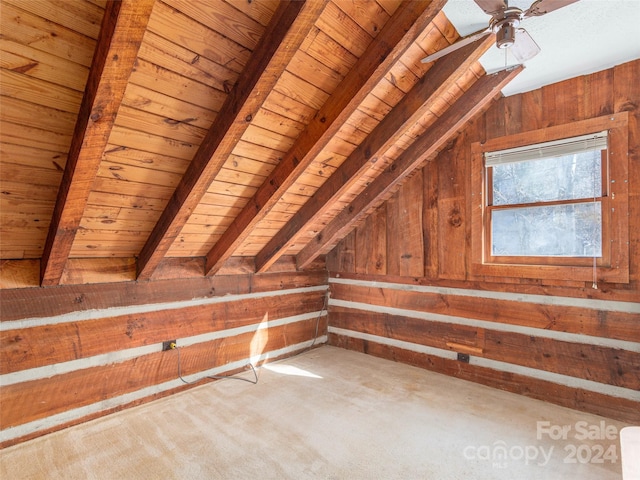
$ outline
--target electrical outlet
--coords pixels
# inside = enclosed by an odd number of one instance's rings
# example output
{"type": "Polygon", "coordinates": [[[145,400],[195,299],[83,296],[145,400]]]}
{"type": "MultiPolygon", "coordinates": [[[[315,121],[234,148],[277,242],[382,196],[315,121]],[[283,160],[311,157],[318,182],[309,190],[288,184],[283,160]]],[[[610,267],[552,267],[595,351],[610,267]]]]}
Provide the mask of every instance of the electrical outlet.
{"type": "Polygon", "coordinates": [[[457,360],[464,363],[469,363],[470,357],[468,354],[460,353],[458,353],[457,356],[457,360]]]}
{"type": "Polygon", "coordinates": [[[164,341],[162,345],[162,351],[165,351],[170,350],[174,348],[175,348],[176,340],[170,340],[168,341],[164,341]],[[172,348],[172,343],[175,346],[172,348]]]}

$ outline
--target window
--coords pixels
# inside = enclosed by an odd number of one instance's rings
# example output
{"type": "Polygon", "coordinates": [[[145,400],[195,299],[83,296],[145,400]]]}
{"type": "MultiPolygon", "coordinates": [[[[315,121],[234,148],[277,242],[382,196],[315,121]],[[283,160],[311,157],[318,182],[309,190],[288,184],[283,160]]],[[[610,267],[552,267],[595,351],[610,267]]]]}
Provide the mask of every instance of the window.
{"type": "Polygon", "coordinates": [[[591,280],[628,281],[627,146],[626,114],[619,114],[491,140],[483,144],[477,143],[472,146],[473,189],[472,230],[473,240],[474,272],[486,275],[575,280],[591,280]]]}
{"type": "Polygon", "coordinates": [[[602,203],[607,201],[606,186],[602,182],[606,176],[608,131],[599,133],[505,150],[484,153],[484,164],[486,169],[487,207],[487,240],[488,256],[496,260],[502,257],[512,257],[520,263],[539,263],[545,257],[559,257],[554,263],[566,263],[569,258],[581,259],[602,258],[602,203]]]}

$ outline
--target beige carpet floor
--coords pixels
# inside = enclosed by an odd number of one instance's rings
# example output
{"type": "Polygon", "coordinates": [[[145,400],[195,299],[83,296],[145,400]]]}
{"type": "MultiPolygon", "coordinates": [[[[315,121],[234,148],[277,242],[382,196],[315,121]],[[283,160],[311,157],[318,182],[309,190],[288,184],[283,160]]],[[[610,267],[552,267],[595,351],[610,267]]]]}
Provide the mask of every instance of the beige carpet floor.
{"type": "Polygon", "coordinates": [[[0,451],[0,478],[5,479],[397,479],[506,479],[510,480],[539,479],[620,479],[619,439],[582,439],[584,432],[606,427],[619,433],[621,423],[440,375],[424,370],[325,345],[298,356],[260,368],[258,385],[228,379],[206,384],[166,398],[55,433],[0,451]],[[566,435],[556,435],[565,425],[570,427],[566,435]]]}

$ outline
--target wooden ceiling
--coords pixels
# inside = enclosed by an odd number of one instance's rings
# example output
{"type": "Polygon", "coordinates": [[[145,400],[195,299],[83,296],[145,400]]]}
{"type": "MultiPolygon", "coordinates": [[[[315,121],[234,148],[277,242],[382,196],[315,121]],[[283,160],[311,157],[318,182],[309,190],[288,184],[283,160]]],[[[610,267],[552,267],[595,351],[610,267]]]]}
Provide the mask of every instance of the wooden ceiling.
{"type": "Polygon", "coordinates": [[[172,269],[188,268],[202,276],[241,268],[262,273],[280,264],[303,269],[325,254],[361,220],[394,192],[405,178],[431,158],[478,112],[484,109],[518,70],[486,75],[476,60],[493,44],[490,36],[428,65],[419,59],[454,42],[458,35],[441,11],[445,0],[315,0],[284,2],[265,0],[2,0],[1,5],[1,223],[0,256],[4,266],[39,264],[35,282],[44,285],[117,279],[148,280],[172,269]]]}

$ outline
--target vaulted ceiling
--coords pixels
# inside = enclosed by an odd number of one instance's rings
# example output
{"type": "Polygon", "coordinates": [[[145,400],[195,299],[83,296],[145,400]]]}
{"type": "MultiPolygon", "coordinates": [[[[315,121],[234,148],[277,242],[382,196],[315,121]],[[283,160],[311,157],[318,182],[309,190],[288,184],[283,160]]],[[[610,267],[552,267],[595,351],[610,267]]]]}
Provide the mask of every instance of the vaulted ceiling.
{"type": "Polygon", "coordinates": [[[249,271],[264,272],[281,263],[305,269],[328,251],[433,156],[519,72],[518,68],[486,76],[477,59],[493,44],[489,36],[435,62],[423,65],[419,60],[457,40],[458,34],[441,11],[445,0],[315,0],[284,2],[257,0],[2,0],[0,49],[1,61],[1,260],[39,262],[41,285],[75,283],[74,270],[92,270],[99,277],[120,268],[139,281],[154,278],[169,265],[188,265],[202,275],[213,275],[240,263],[249,271]]]}

